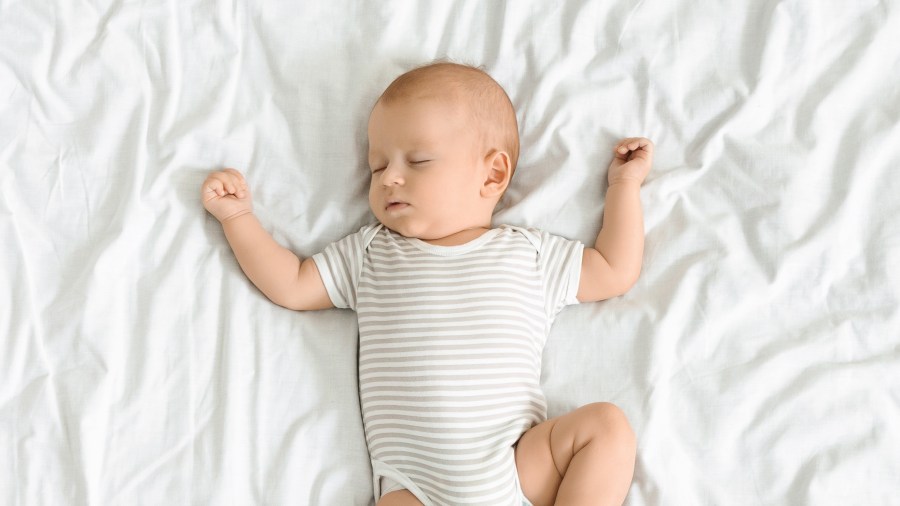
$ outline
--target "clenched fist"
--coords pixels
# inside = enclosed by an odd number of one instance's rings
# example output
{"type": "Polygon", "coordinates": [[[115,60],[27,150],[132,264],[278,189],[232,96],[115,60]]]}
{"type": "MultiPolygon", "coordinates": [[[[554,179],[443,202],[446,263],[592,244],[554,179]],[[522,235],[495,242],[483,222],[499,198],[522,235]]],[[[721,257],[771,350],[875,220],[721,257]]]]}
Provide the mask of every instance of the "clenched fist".
{"type": "Polygon", "coordinates": [[[252,200],[249,188],[242,174],[234,169],[227,168],[210,174],[203,183],[201,190],[201,199],[205,208],[209,212],[222,223],[226,221],[252,212],[252,200]]]}
{"type": "Polygon", "coordinates": [[[627,138],[620,141],[614,149],[614,158],[609,166],[608,177],[609,184],[613,185],[620,182],[632,181],[640,185],[647,176],[652,166],[654,145],[648,138],[627,138]]]}

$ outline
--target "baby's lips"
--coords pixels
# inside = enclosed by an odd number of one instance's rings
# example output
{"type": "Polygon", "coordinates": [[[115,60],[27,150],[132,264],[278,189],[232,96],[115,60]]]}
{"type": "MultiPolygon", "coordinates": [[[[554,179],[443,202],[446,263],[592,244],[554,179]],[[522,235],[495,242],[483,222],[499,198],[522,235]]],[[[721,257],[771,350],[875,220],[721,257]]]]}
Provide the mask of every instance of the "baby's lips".
{"type": "Polygon", "coordinates": [[[397,208],[395,209],[405,209],[409,206],[409,202],[405,202],[401,200],[393,200],[395,201],[388,202],[386,206],[384,206],[385,211],[390,211],[396,204],[397,208]]]}

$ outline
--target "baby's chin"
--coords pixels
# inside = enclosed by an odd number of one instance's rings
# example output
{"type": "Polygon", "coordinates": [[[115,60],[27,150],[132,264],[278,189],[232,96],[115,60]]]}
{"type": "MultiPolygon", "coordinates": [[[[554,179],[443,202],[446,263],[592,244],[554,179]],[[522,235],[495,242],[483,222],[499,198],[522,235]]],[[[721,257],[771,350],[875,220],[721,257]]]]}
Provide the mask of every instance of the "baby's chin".
{"type": "Polygon", "coordinates": [[[408,227],[398,226],[393,226],[389,224],[385,224],[386,227],[395,232],[407,238],[428,239],[422,233],[414,230],[410,230],[408,227]]]}
{"type": "Polygon", "coordinates": [[[423,224],[411,223],[407,220],[383,219],[379,216],[377,216],[380,222],[387,228],[407,238],[415,238],[423,240],[433,239],[436,234],[429,230],[428,227],[423,224]]]}

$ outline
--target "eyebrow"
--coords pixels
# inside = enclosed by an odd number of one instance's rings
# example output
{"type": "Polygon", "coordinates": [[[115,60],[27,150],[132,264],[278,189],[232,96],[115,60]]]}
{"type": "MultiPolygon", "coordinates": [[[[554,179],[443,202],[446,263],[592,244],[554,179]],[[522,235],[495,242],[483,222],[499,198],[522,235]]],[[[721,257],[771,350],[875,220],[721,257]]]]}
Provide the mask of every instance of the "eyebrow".
{"type": "MultiPolygon", "coordinates": [[[[431,152],[435,151],[434,143],[430,143],[417,139],[409,143],[409,146],[402,151],[409,153],[431,152]]],[[[377,156],[379,153],[373,150],[370,144],[367,153],[367,157],[370,161],[373,157],[373,155],[377,156]]]]}

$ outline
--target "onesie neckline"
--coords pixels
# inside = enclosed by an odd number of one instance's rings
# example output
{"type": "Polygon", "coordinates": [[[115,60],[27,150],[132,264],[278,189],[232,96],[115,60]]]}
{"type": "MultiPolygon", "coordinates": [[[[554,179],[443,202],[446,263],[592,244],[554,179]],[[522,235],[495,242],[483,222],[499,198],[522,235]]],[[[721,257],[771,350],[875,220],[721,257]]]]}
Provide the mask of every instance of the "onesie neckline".
{"type": "Polygon", "coordinates": [[[478,237],[464,244],[449,246],[436,245],[428,243],[417,238],[407,237],[401,236],[411,245],[425,252],[440,256],[455,256],[464,254],[474,250],[480,247],[498,235],[501,231],[501,227],[497,227],[490,229],[478,237]]]}

